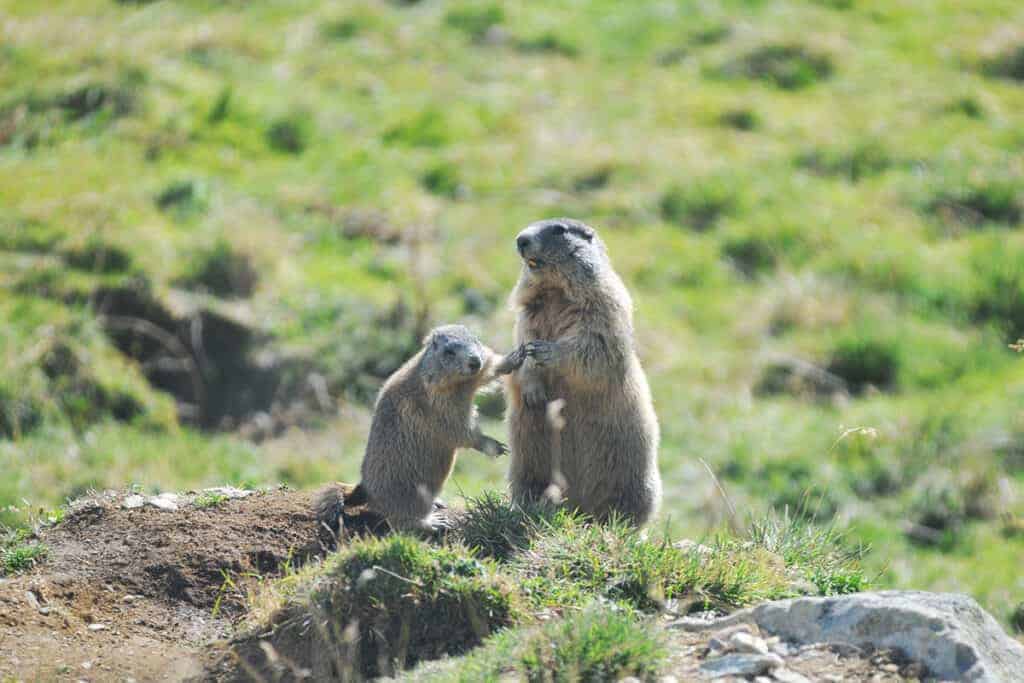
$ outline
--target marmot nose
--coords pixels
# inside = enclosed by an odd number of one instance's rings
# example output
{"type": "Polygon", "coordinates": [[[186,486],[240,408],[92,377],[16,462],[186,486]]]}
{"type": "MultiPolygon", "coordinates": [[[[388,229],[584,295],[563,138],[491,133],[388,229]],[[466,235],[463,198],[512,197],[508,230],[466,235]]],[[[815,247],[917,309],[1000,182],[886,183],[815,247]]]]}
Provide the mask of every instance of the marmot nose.
{"type": "Polygon", "coordinates": [[[516,240],[518,250],[521,255],[530,244],[530,237],[525,235],[519,235],[516,240]]]}

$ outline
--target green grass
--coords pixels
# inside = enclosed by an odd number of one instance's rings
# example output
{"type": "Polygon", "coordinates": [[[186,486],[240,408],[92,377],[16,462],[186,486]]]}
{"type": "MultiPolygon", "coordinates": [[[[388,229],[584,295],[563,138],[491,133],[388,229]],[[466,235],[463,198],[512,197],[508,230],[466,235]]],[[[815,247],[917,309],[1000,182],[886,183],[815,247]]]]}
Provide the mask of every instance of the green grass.
{"type": "Polygon", "coordinates": [[[363,673],[398,671],[450,654],[450,663],[428,664],[412,676],[453,680],[494,680],[507,674],[530,680],[605,680],[631,675],[649,678],[663,665],[668,651],[654,617],[666,611],[681,613],[711,609],[723,613],[767,599],[802,594],[837,595],[869,588],[861,562],[863,549],[848,546],[845,538],[833,528],[812,526],[795,518],[766,517],[751,521],[746,532],[719,532],[704,545],[674,545],[669,538],[647,538],[620,522],[598,525],[560,511],[537,509],[523,511],[491,493],[472,500],[452,532],[440,545],[403,536],[357,539],[322,563],[258,585],[250,601],[249,629],[258,634],[275,625],[275,646],[284,653],[305,651],[288,635],[297,629],[315,639],[324,659],[347,663],[363,673]],[[308,633],[301,626],[313,622],[318,626],[308,633]],[[507,539],[496,546],[489,539],[507,539]]]}
{"type": "MultiPolygon", "coordinates": [[[[545,4],[357,2],[204,3],[0,0],[8,30],[0,54],[0,466],[0,523],[27,524],[30,512],[93,488],[193,489],[227,483],[315,485],[357,478],[375,390],[434,323],[466,322],[497,350],[512,347],[512,317],[503,306],[520,268],[511,240],[522,226],[543,216],[572,214],[596,225],[635,301],[637,340],[661,421],[665,504],[654,528],[693,538],[709,537],[727,517],[804,511],[824,529],[832,521],[875,549],[865,559],[877,586],[968,591],[1001,617],[1024,598],[1017,580],[1024,535],[1002,535],[1002,520],[1024,516],[1020,453],[1024,363],[1007,345],[1024,336],[1023,136],[1020,41],[1004,31],[1020,14],[1014,1],[924,2],[550,2],[545,4]],[[259,443],[182,425],[173,403],[106,335],[102,292],[117,288],[147,293],[170,313],[205,306],[255,327],[251,366],[285,354],[310,361],[289,382],[327,388],[330,400],[318,419],[259,443]],[[843,377],[846,397],[776,381],[776,391],[757,390],[779,357],[798,359],[843,377]],[[907,531],[947,524],[932,544],[907,531]],[[834,443],[850,427],[874,427],[876,438],[856,434],[834,443]],[[985,510],[968,511],[967,501],[981,497],[985,510]]],[[[496,537],[492,519],[481,518],[471,543],[482,556],[507,557],[555,519],[530,514],[496,537]]],[[[444,495],[451,499],[501,488],[507,463],[464,454],[444,495]]],[[[485,428],[499,438],[504,428],[492,419],[485,428]]],[[[822,584],[856,585],[837,575],[822,584]]]]}
{"type": "Polygon", "coordinates": [[[207,508],[216,507],[230,499],[226,495],[210,491],[200,493],[193,501],[193,504],[199,508],[207,508]]]}
{"type": "Polygon", "coordinates": [[[667,652],[662,637],[650,623],[639,620],[635,614],[617,607],[597,603],[567,617],[538,628],[526,628],[508,631],[492,638],[480,648],[469,655],[438,667],[415,672],[403,678],[410,680],[479,681],[496,681],[512,678],[533,681],[585,681],[616,680],[631,676],[646,680],[655,674],[663,665],[667,652]]]}

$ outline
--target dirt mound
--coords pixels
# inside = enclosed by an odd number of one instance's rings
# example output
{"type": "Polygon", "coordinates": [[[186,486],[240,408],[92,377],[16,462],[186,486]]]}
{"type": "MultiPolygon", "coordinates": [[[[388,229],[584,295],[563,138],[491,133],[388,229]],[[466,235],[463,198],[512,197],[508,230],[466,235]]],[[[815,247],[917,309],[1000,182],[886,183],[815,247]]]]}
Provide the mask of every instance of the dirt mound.
{"type": "Polygon", "coordinates": [[[198,653],[208,642],[231,635],[233,621],[244,611],[243,584],[246,577],[278,575],[284,568],[322,555],[325,547],[313,515],[313,493],[276,490],[250,493],[236,500],[218,491],[189,496],[147,498],[130,492],[108,493],[76,502],[61,523],[40,532],[38,541],[48,549],[46,559],[29,574],[0,580],[0,679],[31,680],[154,680],[177,680],[199,673],[198,653]]]}

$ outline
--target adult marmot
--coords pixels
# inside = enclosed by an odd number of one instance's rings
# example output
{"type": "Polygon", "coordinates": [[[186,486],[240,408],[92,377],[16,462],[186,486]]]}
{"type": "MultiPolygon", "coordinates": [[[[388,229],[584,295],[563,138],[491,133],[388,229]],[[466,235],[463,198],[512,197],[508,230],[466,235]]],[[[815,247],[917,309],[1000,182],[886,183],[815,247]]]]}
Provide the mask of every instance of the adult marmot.
{"type": "Polygon", "coordinates": [[[602,520],[614,512],[640,526],[655,514],[661,498],[661,483],[657,465],[659,430],[647,381],[634,348],[631,296],[609,262],[604,245],[592,228],[577,220],[561,218],[535,222],[517,235],[516,244],[523,261],[521,275],[510,300],[517,311],[516,344],[528,344],[530,358],[509,380],[509,417],[511,456],[509,477],[514,500],[540,499],[554,483],[569,506],[602,520]],[[562,398],[561,419],[550,419],[546,409],[549,402],[562,398]]]}
{"type": "MultiPolygon", "coordinates": [[[[499,375],[511,373],[522,365],[527,353],[521,348],[503,357],[485,346],[467,329],[459,324],[435,328],[425,339],[423,349],[388,378],[378,394],[361,472],[362,482],[344,502],[344,506],[366,504],[374,511],[383,515],[394,530],[435,532],[440,521],[434,514],[435,500],[453,469],[456,448],[473,448],[494,457],[507,453],[506,445],[480,432],[473,400],[476,391],[499,375]]],[[[317,503],[318,511],[330,509],[338,495],[334,489],[327,489],[317,503]]]]}

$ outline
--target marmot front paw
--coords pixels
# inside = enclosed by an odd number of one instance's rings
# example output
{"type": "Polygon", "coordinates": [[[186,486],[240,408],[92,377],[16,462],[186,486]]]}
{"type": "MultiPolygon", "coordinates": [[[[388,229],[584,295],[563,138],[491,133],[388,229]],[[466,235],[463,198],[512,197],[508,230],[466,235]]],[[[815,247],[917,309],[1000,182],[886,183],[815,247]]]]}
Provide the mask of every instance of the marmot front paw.
{"type": "Polygon", "coordinates": [[[554,363],[557,359],[558,350],[556,342],[540,340],[536,340],[524,344],[525,353],[533,360],[536,365],[543,367],[554,363]]]}

